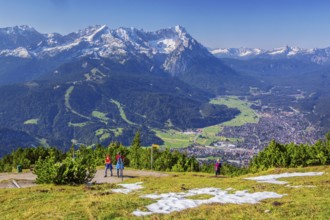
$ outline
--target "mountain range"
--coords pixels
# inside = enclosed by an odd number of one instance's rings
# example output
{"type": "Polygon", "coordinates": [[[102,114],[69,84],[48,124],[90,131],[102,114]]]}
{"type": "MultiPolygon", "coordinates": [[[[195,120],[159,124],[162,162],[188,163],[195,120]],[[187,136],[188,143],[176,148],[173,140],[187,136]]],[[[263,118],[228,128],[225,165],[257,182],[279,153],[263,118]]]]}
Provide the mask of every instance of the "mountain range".
{"type": "Polygon", "coordinates": [[[330,117],[322,100],[327,100],[329,86],[319,87],[329,80],[327,50],[297,50],[287,47],[277,53],[256,49],[243,49],[209,50],[192,37],[181,25],[152,32],[131,28],[111,29],[104,25],[93,26],[65,35],[40,33],[30,26],[0,27],[0,156],[20,146],[50,145],[65,149],[76,143],[91,144],[100,143],[105,144],[117,140],[129,146],[136,131],[140,129],[143,145],[149,145],[153,143],[162,144],[163,140],[156,136],[155,129],[175,129],[182,130],[205,127],[230,120],[239,114],[239,110],[222,105],[209,104],[210,99],[220,95],[251,96],[251,87],[266,91],[275,86],[282,85],[317,93],[309,98],[298,101],[302,111],[308,112],[312,108],[319,105],[310,116],[310,120],[325,124],[330,117]],[[304,84],[313,78],[313,85],[304,84]],[[297,83],[297,77],[303,79],[297,83]]]}
{"type": "MultiPolygon", "coordinates": [[[[38,32],[33,28],[29,26],[17,26],[10,28],[4,28],[0,29],[0,59],[9,58],[24,59],[26,63],[34,62],[49,62],[53,64],[49,69],[51,69],[56,65],[84,57],[90,57],[94,59],[109,59],[114,62],[123,65],[131,60],[135,60],[143,64],[148,71],[164,71],[173,75],[183,73],[188,67],[187,65],[194,59],[203,57],[208,58],[213,57],[204,47],[189,35],[183,27],[179,26],[154,32],[148,32],[132,28],[127,28],[109,29],[106,25],[100,26],[97,25],[63,36],[59,34],[42,34],[38,32]]],[[[33,79],[46,71],[43,69],[28,75],[26,79],[33,79]]],[[[16,73],[17,80],[20,81],[16,73]]],[[[2,84],[5,81],[1,80],[2,84]]]]}
{"type": "Polygon", "coordinates": [[[204,127],[232,119],[239,111],[228,107],[210,104],[208,99],[217,93],[226,91],[224,85],[228,84],[228,88],[235,88],[234,80],[240,75],[216,58],[203,46],[190,36],[184,28],[180,26],[151,32],[130,28],[110,29],[106,26],[97,25],[63,36],[59,34],[42,34],[29,26],[19,26],[0,29],[0,94],[0,124],[4,130],[2,152],[6,153],[13,147],[29,145],[46,144],[67,148],[74,142],[87,144],[100,143],[107,143],[114,139],[128,145],[137,130],[141,131],[144,145],[163,142],[155,136],[153,129],[175,128],[182,129],[204,127]],[[16,136],[16,143],[9,140],[16,136]],[[205,64],[213,67],[205,68],[205,64]]]}
{"type": "Polygon", "coordinates": [[[313,63],[326,65],[330,65],[330,47],[324,48],[303,49],[298,47],[284,46],[286,47],[281,47],[268,50],[257,48],[222,48],[210,49],[210,52],[214,55],[219,58],[230,58],[247,60],[248,59],[257,59],[255,58],[264,59],[296,59],[305,61],[309,61],[313,63]]]}

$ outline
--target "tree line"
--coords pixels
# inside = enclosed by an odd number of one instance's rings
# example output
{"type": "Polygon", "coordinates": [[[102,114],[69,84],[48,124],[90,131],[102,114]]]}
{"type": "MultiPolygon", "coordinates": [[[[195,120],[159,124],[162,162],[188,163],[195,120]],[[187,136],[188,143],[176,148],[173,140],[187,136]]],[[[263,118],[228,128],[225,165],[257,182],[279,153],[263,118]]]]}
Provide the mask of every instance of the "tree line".
{"type": "MultiPolygon", "coordinates": [[[[15,167],[19,165],[26,169],[32,168],[37,177],[36,182],[41,183],[68,184],[79,184],[87,182],[93,178],[96,171],[96,167],[104,164],[105,155],[109,154],[114,165],[116,154],[120,152],[124,159],[125,167],[129,167],[139,169],[152,169],[158,171],[191,172],[203,172],[214,173],[214,165],[213,160],[202,164],[195,157],[189,157],[185,154],[168,148],[164,150],[157,147],[146,148],[141,146],[140,132],[138,131],[135,136],[130,147],[125,147],[119,142],[112,142],[106,147],[99,144],[93,147],[87,147],[83,145],[76,149],[72,146],[68,152],[63,152],[53,147],[49,148],[42,147],[32,148],[20,148],[10,154],[3,157],[0,161],[0,172],[11,172],[15,167]]],[[[249,167],[245,168],[236,167],[226,163],[222,164],[221,175],[235,176],[267,169],[275,167],[293,167],[330,164],[330,133],[328,133],[324,139],[319,140],[314,144],[310,145],[306,144],[280,144],[275,141],[271,141],[268,146],[261,151],[252,159],[249,167]]]]}
{"type": "Polygon", "coordinates": [[[320,139],[314,144],[294,144],[296,143],[282,144],[278,143],[274,140],[271,141],[268,146],[258,153],[252,160],[248,169],[252,172],[278,167],[282,168],[299,167],[322,165],[330,165],[330,132],[326,134],[324,139],[320,139]]]}

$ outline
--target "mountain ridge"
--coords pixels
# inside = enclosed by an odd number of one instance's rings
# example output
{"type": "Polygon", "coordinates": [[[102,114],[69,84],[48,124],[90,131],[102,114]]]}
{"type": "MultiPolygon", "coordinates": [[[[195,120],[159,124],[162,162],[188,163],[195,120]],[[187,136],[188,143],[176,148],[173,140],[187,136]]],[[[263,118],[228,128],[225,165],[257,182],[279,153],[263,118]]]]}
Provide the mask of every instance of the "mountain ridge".
{"type": "Polygon", "coordinates": [[[183,74],[199,59],[216,59],[213,55],[187,32],[184,27],[178,25],[174,27],[162,29],[153,32],[141,30],[134,28],[123,28],[111,29],[105,25],[95,25],[64,35],[54,33],[50,34],[42,34],[38,32],[33,28],[29,26],[16,26],[12,28],[0,28],[0,38],[5,46],[0,47],[0,63],[7,64],[0,71],[0,84],[17,83],[24,82],[41,78],[50,72],[56,71],[56,67],[87,57],[94,59],[106,59],[116,64],[124,66],[128,63],[134,62],[138,65],[152,72],[163,72],[174,76],[183,74]],[[25,73],[23,75],[22,70],[23,68],[25,73]],[[17,39],[23,39],[18,42],[17,39]],[[30,40],[30,44],[26,43],[30,40]]]}
{"type": "MultiPolygon", "coordinates": [[[[21,134],[22,146],[41,143],[67,148],[74,142],[92,144],[99,142],[105,143],[111,140],[117,140],[128,146],[136,131],[140,130],[145,141],[144,145],[155,143],[161,144],[162,140],[156,136],[154,129],[167,129],[169,125],[173,129],[183,130],[213,125],[233,118],[240,112],[236,109],[210,104],[209,99],[215,96],[215,91],[226,91],[224,86],[228,80],[234,81],[241,76],[212,55],[181,26],[177,26],[152,32],[148,32],[134,28],[125,28],[111,29],[104,25],[96,25],[63,36],[58,34],[40,34],[30,27],[17,27],[8,44],[14,42],[17,33],[31,39],[31,44],[27,46],[26,41],[20,41],[0,51],[0,74],[1,90],[0,121],[2,127],[10,129],[10,134],[21,134]],[[31,141],[24,143],[28,136],[31,141]],[[36,35],[42,39],[38,43],[36,35]],[[203,67],[208,64],[208,68],[203,67]]],[[[8,36],[13,32],[8,30],[8,36]]],[[[3,28],[0,32],[6,32],[3,28]]]]}
{"type": "MultiPolygon", "coordinates": [[[[223,123],[234,118],[241,112],[237,109],[209,103],[215,96],[236,96],[253,104],[254,108],[260,110],[262,114],[294,114],[311,120],[316,127],[320,124],[326,128],[328,115],[327,110],[327,90],[328,70],[327,66],[300,60],[283,58],[273,59],[254,59],[244,60],[217,58],[180,26],[162,29],[152,32],[131,28],[111,29],[104,25],[95,25],[66,35],[54,34],[41,34],[29,26],[4,29],[0,29],[0,36],[6,36],[2,42],[7,42],[8,46],[0,50],[0,114],[0,128],[9,129],[4,138],[18,134],[17,141],[24,146],[29,143],[58,146],[62,148],[67,148],[74,143],[82,143],[86,144],[105,143],[117,140],[128,146],[136,131],[140,130],[145,146],[155,143],[162,144],[162,140],[157,132],[161,130],[166,131],[172,129],[181,131],[206,127],[223,123]],[[287,107],[293,105],[293,110],[287,107]]],[[[286,48],[273,51],[276,55],[289,52],[292,48],[286,48]]],[[[306,130],[305,125],[292,125],[301,130],[306,130]]],[[[263,139],[269,138],[260,132],[259,137],[263,139]]],[[[310,132],[311,140],[316,137],[310,132]]],[[[243,142],[247,147],[253,144],[243,142]]],[[[234,133],[229,137],[234,137],[238,134],[234,133]]],[[[213,135],[220,135],[219,130],[213,135]]],[[[256,54],[262,52],[255,49],[256,54]]]]}
{"type": "Polygon", "coordinates": [[[209,49],[210,52],[215,56],[219,58],[230,58],[246,60],[253,59],[295,59],[312,62],[317,64],[328,65],[330,64],[330,47],[323,48],[319,48],[305,49],[297,47],[286,46],[284,47],[275,48],[267,50],[258,48],[247,48],[243,47],[239,48],[223,48],[209,49]]]}

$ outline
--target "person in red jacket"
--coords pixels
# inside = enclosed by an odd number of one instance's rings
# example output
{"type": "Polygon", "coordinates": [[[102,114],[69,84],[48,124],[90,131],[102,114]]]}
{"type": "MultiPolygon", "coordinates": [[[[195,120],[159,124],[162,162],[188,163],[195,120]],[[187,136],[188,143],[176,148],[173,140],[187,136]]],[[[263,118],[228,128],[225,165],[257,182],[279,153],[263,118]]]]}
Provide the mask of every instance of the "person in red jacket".
{"type": "Polygon", "coordinates": [[[113,169],[111,159],[109,154],[107,154],[105,161],[105,172],[104,177],[107,177],[107,171],[109,168],[111,176],[113,176],[112,169],[113,169]]]}
{"type": "Polygon", "coordinates": [[[220,159],[218,159],[215,164],[214,166],[215,172],[215,176],[220,175],[220,170],[221,166],[220,159]]]}

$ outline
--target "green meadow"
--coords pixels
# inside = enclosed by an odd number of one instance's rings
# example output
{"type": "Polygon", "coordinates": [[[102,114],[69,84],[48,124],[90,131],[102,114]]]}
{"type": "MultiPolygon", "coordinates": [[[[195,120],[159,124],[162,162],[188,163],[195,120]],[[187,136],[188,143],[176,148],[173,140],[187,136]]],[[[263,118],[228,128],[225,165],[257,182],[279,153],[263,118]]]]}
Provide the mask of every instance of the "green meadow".
{"type": "MultiPolygon", "coordinates": [[[[330,213],[329,205],[330,201],[330,166],[325,166],[290,169],[273,169],[259,173],[236,177],[226,177],[214,178],[212,174],[202,173],[167,173],[170,175],[163,177],[138,177],[127,180],[123,183],[131,183],[142,182],[142,189],[126,194],[111,192],[114,188],[122,188],[116,184],[98,184],[90,186],[83,185],[73,186],[40,185],[28,188],[4,188],[0,189],[0,219],[220,219],[329,219],[330,213]],[[146,194],[155,193],[184,192],[190,189],[213,187],[222,189],[233,188],[231,191],[246,190],[250,193],[257,192],[275,192],[284,196],[280,198],[263,200],[255,204],[237,204],[215,203],[202,205],[197,207],[167,214],[154,214],[143,217],[134,216],[132,212],[138,209],[147,212],[146,206],[155,202],[155,200],[141,197],[146,194]],[[298,188],[293,188],[281,185],[266,183],[260,183],[250,180],[243,180],[247,177],[281,173],[286,172],[313,172],[325,172],[320,176],[281,178],[293,186],[302,186],[298,188]]],[[[209,195],[200,194],[189,199],[210,199],[209,195]]]]}
{"type": "Polygon", "coordinates": [[[198,134],[186,134],[181,131],[175,130],[174,129],[168,130],[154,130],[157,136],[164,141],[164,146],[174,148],[179,148],[186,147],[194,143],[202,145],[209,145],[214,142],[221,141],[229,140],[230,142],[235,143],[242,140],[235,138],[228,138],[221,136],[217,136],[218,133],[221,132],[224,126],[241,126],[247,123],[258,123],[259,117],[251,107],[251,103],[246,101],[242,100],[235,96],[225,96],[227,97],[216,98],[209,101],[213,104],[225,105],[231,108],[237,108],[241,113],[233,119],[229,121],[223,123],[208,127],[202,128],[202,132],[198,134]]]}

